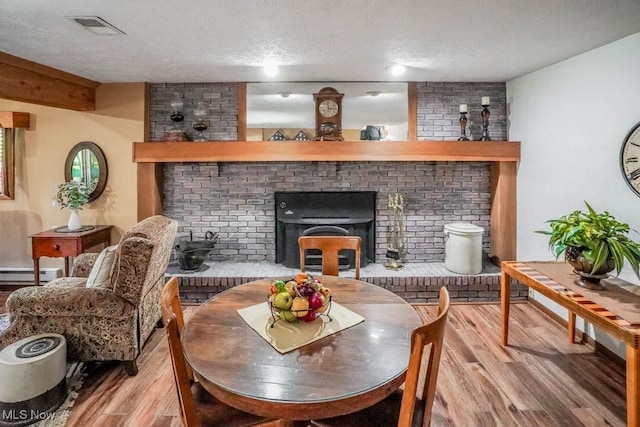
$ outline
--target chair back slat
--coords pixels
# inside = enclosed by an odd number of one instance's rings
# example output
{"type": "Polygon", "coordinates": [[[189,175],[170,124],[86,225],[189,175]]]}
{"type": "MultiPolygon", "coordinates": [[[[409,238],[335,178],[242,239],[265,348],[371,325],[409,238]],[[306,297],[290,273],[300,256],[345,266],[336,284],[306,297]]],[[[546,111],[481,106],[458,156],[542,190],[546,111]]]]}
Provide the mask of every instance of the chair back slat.
{"type": "Polygon", "coordinates": [[[355,278],[360,279],[360,264],[362,239],[358,236],[300,236],[298,240],[300,251],[300,268],[303,273],[306,269],[305,260],[305,252],[310,249],[320,250],[322,253],[322,275],[339,276],[339,250],[351,250],[355,251],[355,278]]]}
{"type": "Polygon", "coordinates": [[[410,427],[414,422],[413,418],[424,350],[427,345],[431,344],[431,347],[421,399],[424,405],[423,419],[419,425],[429,425],[431,418],[434,399],[445,330],[449,308],[449,295],[446,287],[441,287],[439,294],[438,317],[431,322],[415,329],[412,334],[411,341],[411,350],[398,423],[398,427],[410,427]]]}
{"type": "Polygon", "coordinates": [[[181,411],[183,425],[190,427],[197,425],[197,419],[195,406],[191,391],[191,387],[193,383],[193,373],[185,358],[181,341],[181,336],[184,326],[184,320],[179,295],[177,278],[173,277],[164,287],[160,297],[163,316],[163,321],[168,340],[174,375],[181,411]]]}

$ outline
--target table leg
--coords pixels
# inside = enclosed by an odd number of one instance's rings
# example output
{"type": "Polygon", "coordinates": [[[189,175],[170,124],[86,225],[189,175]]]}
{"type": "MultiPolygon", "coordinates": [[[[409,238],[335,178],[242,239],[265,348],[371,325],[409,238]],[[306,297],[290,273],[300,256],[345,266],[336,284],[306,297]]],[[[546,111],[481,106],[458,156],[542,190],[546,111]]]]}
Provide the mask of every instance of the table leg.
{"type": "Polygon", "coordinates": [[[576,314],[570,311],[568,313],[568,339],[570,344],[571,344],[575,343],[575,339],[576,319],[576,314]]]}
{"type": "Polygon", "coordinates": [[[39,286],[40,282],[39,265],[39,257],[35,257],[33,261],[34,261],[34,282],[35,286],[39,286]]]}
{"type": "Polygon", "coordinates": [[[64,257],[64,269],[65,277],[69,277],[70,275],[70,257],[66,256],[68,257],[64,257]]]}
{"type": "Polygon", "coordinates": [[[501,277],[501,305],[502,327],[502,345],[506,346],[508,342],[508,325],[509,319],[510,297],[510,284],[511,278],[509,274],[502,270],[501,277]]]}
{"type": "Polygon", "coordinates": [[[640,349],[627,346],[626,357],[626,380],[627,420],[627,426],[634,427],[640,427],[640,391],[638,382],[640,378],[640,349]]]}

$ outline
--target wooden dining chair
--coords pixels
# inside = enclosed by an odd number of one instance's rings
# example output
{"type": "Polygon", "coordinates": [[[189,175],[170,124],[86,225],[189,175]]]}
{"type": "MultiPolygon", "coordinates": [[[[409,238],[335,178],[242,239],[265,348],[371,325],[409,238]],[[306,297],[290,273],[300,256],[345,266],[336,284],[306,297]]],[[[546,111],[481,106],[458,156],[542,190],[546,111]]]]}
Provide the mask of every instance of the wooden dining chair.
{"type": "Polygon", "coordinates": [[[322,275],[339,276],[339,250],[355,250],[355,279],[360,279],[360,262],[362,239],[357,236],[300,236],[298,239],[300,254],[300,270],[305,273],[305,251],[311,249],[316,249],[322,251],[322,275]]]}
{"type": "Polygon", "coordinates": [[[449,307],[449,295],[446,287],[441,287],[439,294],[439,301],[437,318],[429,323],[417,328],[412,332],[410,357],[403,391],[399,390],[394,392],[384,400],[371,407],[355,413],[329,419],[317,420],[312,421],[311,425],[317,427],[338,427],[381,426],[416,427],[430,424],[445,330],[449,307]],[[421,397],[417,398],[418,384],[423,370],[422,362],[424,350],[431,343],[429,360],[426,369],[421,397]]]}
{"type": "Polygon", "coordinates": [[[179,296],[178,280],[175,276],[167,282],[162,291],[160,297],[164,327],[167,335],[180,408],[182,422],[185,427],[206,426],[242,427],[249,426],[273,426],[280,425],[278,421],[257,416],[233,408],[221,402],[208,393],[199,383],[194,381],[193,373],[184,356],[181,340],[181,336],[184,326],[184,319],[179,296]]]}

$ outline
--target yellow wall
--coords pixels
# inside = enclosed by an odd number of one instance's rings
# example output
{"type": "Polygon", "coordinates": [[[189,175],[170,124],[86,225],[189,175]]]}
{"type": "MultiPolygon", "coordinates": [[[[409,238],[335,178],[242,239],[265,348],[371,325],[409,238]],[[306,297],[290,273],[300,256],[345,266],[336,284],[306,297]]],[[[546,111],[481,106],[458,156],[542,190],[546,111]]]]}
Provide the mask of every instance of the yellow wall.
{"type": "MultiPolygon", "coordinates": [[[[64,165],[67,154],[74,145],[82,141],[91,141],[100,146],[106,157],[109,171],[106,190],[100,198],[87,206],[80,212],[84,225],[99,224],[110,224],[115,226],[112,236],[112,243],[117,242],[123,231],[137,222],[136,209],[136,165],[132,160],[132,141],[144,141],[145,131],[145,83],[128,83],[124,84],[103,84],[98,88],[96,96],[96,112],[80,112],[0,99],[0,111],[30,112],[31,116],[31,127],[24,132],[24,143],[19,142],[16,148],[16,177],[15,200],[11,201],[0,200],[0,267],[32,267],[31,242],[27,235],[68,223],[69,211],[52,205],[55,184],[64,182],[64,165]]],[[[54,258],[41,258],[41,266],[62,266],[62,260],[54,258]]]]}

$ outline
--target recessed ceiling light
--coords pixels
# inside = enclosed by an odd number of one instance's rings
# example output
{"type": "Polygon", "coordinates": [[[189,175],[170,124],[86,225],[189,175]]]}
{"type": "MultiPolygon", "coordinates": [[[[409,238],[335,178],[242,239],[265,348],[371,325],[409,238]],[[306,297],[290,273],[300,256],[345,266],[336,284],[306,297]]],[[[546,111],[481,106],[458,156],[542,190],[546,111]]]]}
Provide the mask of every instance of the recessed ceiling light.
{"type": "Polygon", "coordinates": [[[403,65],[399,64],[395,64],[393,65],[385,68],[394,76],[398,76],[404,73],[405,72],[405,68],[403,65]]]}
{"type": "Polygon", "coordinates": [[[96,16],[69,16],[65,17],[75,22],[90,31],[97,35],[121,35],[125,34],[124,32],[115,27],[104,20],[96,16]]]}
{"type": "Polygon", "coordinates": [[[283,98],[288,98],[291,94],[291,92],[287,91],[282,91],[277,93],[283,98]]]}
{"type": "Polygon", "coordinates": [[[373,90],[371,91],[367,91],[366,93],[368,96],[375,97],[381,94],[382,93],[381,91],[373,90]]]}
{"type": "Polygon", "coordinates": [[[268,64],[263,66],[263,70],[264,74],[270,77],[277,75],[278,71],[278,66],[274,64],[268,64]]]}

